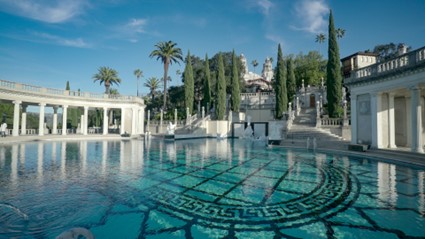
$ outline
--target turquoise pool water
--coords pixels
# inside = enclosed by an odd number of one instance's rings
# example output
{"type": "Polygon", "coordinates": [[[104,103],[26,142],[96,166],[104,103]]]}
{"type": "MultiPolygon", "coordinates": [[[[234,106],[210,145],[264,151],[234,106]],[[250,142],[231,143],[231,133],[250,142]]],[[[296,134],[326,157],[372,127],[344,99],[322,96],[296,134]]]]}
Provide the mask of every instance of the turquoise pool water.
{"type": "Polygon", "coordinates": [[[278,148],[269,148],[255,142],[240,140],[228,140],[204,139],[170,142],[157,140],[143,141],[96,141],[42,142],[8,145],[0,145],[0,238],[54,238],[63,232],[76,227],[87,228],[98,238],[425,238],[425,170],[365,158],[312,152],[301,150],[278,148]]]}

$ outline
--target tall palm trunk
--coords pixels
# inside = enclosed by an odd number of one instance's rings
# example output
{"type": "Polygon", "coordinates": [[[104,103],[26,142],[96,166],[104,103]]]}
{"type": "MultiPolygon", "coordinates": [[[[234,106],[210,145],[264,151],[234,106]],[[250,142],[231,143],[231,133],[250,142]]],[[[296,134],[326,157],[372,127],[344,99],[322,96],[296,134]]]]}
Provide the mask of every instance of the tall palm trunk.
{"type": "Polygon", "coordinates": [[[168,70],[169,64],[169,60],[168,58],[164,64],[164,79],[163,77],[164,85],[164,93],[163,102],[164,100],[163,105],[163,110],[167,109],[166,108],[167,92],[167,86],[168,70]]]}
{"type": "Polygon", "coordinates": [[[110,92],[110,84],[106,83],[105,84],[105,94],[109,94],[110,92]]]}

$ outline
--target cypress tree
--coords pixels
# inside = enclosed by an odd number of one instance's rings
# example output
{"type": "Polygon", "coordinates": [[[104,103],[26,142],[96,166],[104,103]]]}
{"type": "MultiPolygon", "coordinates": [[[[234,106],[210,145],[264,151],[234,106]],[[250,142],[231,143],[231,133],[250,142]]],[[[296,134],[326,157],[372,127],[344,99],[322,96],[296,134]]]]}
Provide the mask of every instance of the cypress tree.
{"type": "Polygon", "coordinates": [[[224,67],[223,58],[221,53],[219,53],[218,60],[218,71],[217,75],[218,75],[217,81],[217,85],[216,114],[218,120],[224,120],[224,118],[226,107],[226,84],[224,71],[224,67]]]}
{"type": "Polygon", "coordinates": [[[290,56],[287,61],[287,69],[288,73],[287,78],[287,82],[288,100],[289,102],[293,102],[295,100],[293,99],[296,92],[296,81],[295,76],[293,59],[290,56]]]}
{"type": "Polygon", "coordinates": [[[339,117],[342,112],[342,108],[340,103],[342,96],[342,78],[340,68],[340,62],[339,49],[335,30],[334,25],[333,14],[331,9],[329,17],[329,23],[328,46],[328,51],[327,74],[326,82],[327,88],[327,93],[328,109],[329,117],[339,117]]]}
{"type": "Polygon", "coordinates": [[[189,51],[186,60],[186,66],[184,72],[184,80],[185,100],[185,104],[186,108],[189,108],[189,112],[191,116],[193,111],[194,93],[194,85],[193,70],[191,60],[190,53],[189,51]]]}
{"type": "Polygon", "coordinates": [[[66,83],[66,90],[69,91],[70,89],[70,85],[68,80],[66,83]]]}
{"type": "Polygon", "coordinates": [[[210,77],[211,77],[210,73],[208,56],[206,53],[205,60],[205,76],[203,84],[203,104],[206,108],[207,112],[209,112],[209,110],[206,106],[211,107],[211,92],[210,77]]]}
{"type": "Polygon", "coordinates": [[[239,80],[238,63],[235,54],[235,53],[233,50],[232,57],[232,65],[231,82],[232,86],[231,99],[231,105],[232,111],[237,112],[241,111],[240,110],[240,93],[239,80]]]}
{"type": "Polygon", "coordinates": [[[280,44],[279,43],[278,48],[277,64],[275,80],[276,108],[276,117],[277,119],[281,119],[283,117],[283,113],[287,111],[288,97],[287,99],[286,77],[286,69],[280,44]]]}

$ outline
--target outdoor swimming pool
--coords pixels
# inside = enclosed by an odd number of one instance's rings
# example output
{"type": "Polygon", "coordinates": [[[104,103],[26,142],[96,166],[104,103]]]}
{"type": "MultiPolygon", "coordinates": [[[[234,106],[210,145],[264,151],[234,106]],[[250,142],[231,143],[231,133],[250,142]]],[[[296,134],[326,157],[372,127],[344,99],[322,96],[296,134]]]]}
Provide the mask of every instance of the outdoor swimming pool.
{"type": "Polygon", "coordinates": [[[54,238],[63,232],[75,227],[88,228],[96,238],[316,238],[417,238],[425,236],[425,170],[378,161],[366,158],[310,152],[303,150],[276,148],[267,148],[262,144],[250,141],[202,139],[171,142],[158,140],[38,142],[9,145],[0,145],[0,238],[54,238]]]}

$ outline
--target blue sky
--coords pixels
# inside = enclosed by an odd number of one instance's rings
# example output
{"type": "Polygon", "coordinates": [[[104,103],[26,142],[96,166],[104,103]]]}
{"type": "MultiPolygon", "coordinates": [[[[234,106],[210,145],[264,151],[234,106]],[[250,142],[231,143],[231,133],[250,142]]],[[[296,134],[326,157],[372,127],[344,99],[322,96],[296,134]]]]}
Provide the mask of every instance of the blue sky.
{"type": "MultiPolygon", "coordinates": [[[[211,57],[218,52],[235,50],[237,54],[243,53],[250,62],[255,59],[260,62],[260,67],[268,55],[276,59],[278,43],[282,44],[284,55],[317,50],[326,51],[328,43],[319,45],[314,38],[319,32],[327,33],[328,9],[332,9],[336,26],[346,30],[346,35],[340,42],[340,52],[343,57],[362,50],[371,49],[378,44],[403,42],[415,49],[425,45],[424,0],[348,0],[344,1],[328,0],[12,0],[0,0],[0,74],[0,79],[54,88],[65,88],[66,80],[70,81],[71,89],[102,93],[105,87],[93,82],[92,77],[100,66],[108,66],[117,70],[122,81],[118,89],[121,94],[135,95],[137,86],[133,71],[139,67],[145,74],[141,82],[150,77],[162,77],[163,68],[159,61],[148,57],[157,42],[172,40],[177,43],[186,55],[189,49],[191,54],[204,58],[206,53],[211,57]]],[[[171,85],[183,84],[174,72],[184,69],[184,63],[170,67],[171,85]]],[[[148,90],[142,86],[138,89],[145,94],[148,90]]]]}

